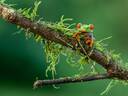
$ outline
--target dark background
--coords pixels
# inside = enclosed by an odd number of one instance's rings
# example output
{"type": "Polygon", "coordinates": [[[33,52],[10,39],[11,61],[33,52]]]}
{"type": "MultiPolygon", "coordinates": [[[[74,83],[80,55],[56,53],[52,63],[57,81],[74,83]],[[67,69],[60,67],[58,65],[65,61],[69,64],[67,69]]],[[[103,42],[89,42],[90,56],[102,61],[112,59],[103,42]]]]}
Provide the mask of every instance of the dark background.
{"type": "MultiPolygon", "coordinates": [[[[73,84],[59,85],[60,89],[56,89],[51,86],[46,86],[40,89],[34,90],[32,89],[32,85],[36,78],[36,77],[45,79],[45,71],[46,67],[45,54],[41,45],[37,43],[32,39],[26,40],[23,33],[16,35],[12,35],[18,30],[15,25],[10,24],[2,19],[0,19],[0,96],[86,96],[99,96],[100,94],[106,87],[109,82],[109,80],[96,81],[92,82],[73,84]]],[[[95,32],[94,30],[96,40],[98,40],[111,36],[113,37],[109,40],[105,41],[108,45],[108,49],[114,50],[118,53],[120,53],[124,61],[127,61],[128,37],[128,0],[42,0],[42,3],[39,9],[39,15],[44,18],[44,20],[53,22],[58,21],[61,16],[65,14],[65,17],[69,17],[73,18],[76,23],[80,22],[93,23],[95,26],[95,32]]],[[[72,75],[75,73],[73,68],[70,67],[65,61],[65,59],[61,59],[61,63],[57,67],[57,77],[64,76],[72,75]]],[[[120,95],[127,96],[128,94],[128,86],[124,86],[119,84],[112,88],[107,95],[112,96],[122,96],[120,95]]],[[[18,9],[21,8],[27,8],[32,7],[34,0],[8,0],[7,3],[10,4],[18,4],[14,8],[18,9]]]]}

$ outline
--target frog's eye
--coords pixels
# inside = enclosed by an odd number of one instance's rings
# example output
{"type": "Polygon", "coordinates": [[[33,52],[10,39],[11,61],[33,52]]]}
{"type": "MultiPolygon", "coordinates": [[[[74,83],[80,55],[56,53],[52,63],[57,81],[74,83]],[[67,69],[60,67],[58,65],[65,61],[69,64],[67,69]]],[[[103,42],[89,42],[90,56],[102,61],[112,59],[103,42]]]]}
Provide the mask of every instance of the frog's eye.
{"type": "Polygon", "coordinates": [[[92,24],[89,25],[90,30],[94,30],[94,25],[92,24]]]}
{"type": "Polygon", "coordinates": [[[81,27],[81,23],[79,23],[76,25],[77,29],[79,29],[81,27]]]}

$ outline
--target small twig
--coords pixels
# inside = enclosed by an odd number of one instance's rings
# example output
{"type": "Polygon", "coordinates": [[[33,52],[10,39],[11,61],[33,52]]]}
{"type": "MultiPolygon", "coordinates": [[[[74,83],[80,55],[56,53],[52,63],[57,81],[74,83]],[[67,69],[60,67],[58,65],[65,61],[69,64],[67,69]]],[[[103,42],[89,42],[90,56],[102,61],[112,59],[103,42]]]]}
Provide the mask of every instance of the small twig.
{"type": "Polygon", "coordinates": [[[33,87],[36,88],[41,87],[46,85],[59,84],[63,84],[67,83],[65,84],[70,83],[75,83],[82,82],[91,81],[105,79],[109,79],[112,77],[110,76],[106,73],[107,74],[98,74],[89,76],[85,75],[87,76],[75,77],[67,77],[58,79],[48,80],[39,80],[35,81],[33,87]]]}

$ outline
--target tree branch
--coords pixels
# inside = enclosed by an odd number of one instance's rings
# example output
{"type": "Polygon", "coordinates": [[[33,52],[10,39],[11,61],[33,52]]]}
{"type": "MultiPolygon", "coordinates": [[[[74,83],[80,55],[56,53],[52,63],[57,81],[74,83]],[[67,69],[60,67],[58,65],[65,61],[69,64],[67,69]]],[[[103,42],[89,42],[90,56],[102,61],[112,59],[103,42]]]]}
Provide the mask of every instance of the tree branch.
{"type": "Polygon", "coordinates": [[[76,77],[72,78],[74,77],[67,77],[58,79],[50,80],[38,80],[34,83],[33,87],[36,88],[41,87],[45,85],[61,84],[70,83],[75,83],[82,82],[91,81],[105,79],[109,79],[112,77],[107,74],[96,74],[98,75],[93,75],[89,76],[85,75],[87,76],[76,77]]]}
{"type": "MultiPolygon", "coordinates": [[[[60,32],[58,32],[44,25],[42,25],[36,22],[34,22],[28,19],[21,14],[17,12],[17,11],[12,8],[5,6],[7,5],[0,4],[0,16],[4,19],[11,23],[18,25],[23,28],[26,29],[30,29],[28,30],[34,33],[34,34],[38,34],[44,38],[51,41],[55,42],[67,47],[71,48],[71,46],[69,46],[69,44],[73,46],[73,45],[76,41],[75,39],[64,34],[60,32]]],[[[108,60],[106,54],[100,51],[95,48],[94,49],[91,55],[90,56],[91,59],[96,62],[104,68],[105,68],[108,73],[109,76],[115,78],[123,80],[128,80],[128,71],[125,69],[119,66],[117,62],[112,58],[108,60]]],[[[57,85],[57,81],[59,83],[67,83],[72,81],[72,78],[68,79],[65,80],[68,82],[62,81],[66,79],[59,79],[50,81],[38,81],[34,84],[38,86],[38,82],[41,82],[41,85],[52,84],[56,83],[57,85]],[[44,83],[47,82],[49,83],[44,83]]],[[[86,78],[81,80],[89,81],[93,80],[91,78],[94,80],[96,80],[99,78],[95,78],[98,76],[94,76],[89,77],[85,77],[86,78]],[[87,79],[89,78],[91,79],[87,79]]],[[[100,75],[101,77],[98,79],[103,78],[104,79],[109,78],[107,77],[102,76],[104,75],[100,75]]],[[[76,82],[82,81],[76,79],[76,82]]],[[[81,53],[84,54],[84,53],[81,49],[81,53]]]]}

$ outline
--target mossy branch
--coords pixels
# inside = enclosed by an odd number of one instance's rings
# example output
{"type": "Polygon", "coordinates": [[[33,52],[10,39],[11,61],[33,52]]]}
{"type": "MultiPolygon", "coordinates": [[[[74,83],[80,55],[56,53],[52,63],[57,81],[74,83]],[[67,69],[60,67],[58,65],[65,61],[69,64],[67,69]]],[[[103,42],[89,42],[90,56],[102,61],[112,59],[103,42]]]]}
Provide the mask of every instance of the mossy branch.
{"type": "MultiPolygon", "coordinates": [[[[30,31],[26,31],[24,32],[28,32],[32,31],[31,32],[36,35],[40,35],[41,36],[49,41],[55,42],[72,49],[72,47],[75,42],[78,42],[75,39],[70,36],[53,29],[48,26],[44,25],[46,24],[41,24],[38,22],[34,22],[34,21],[27,18],[20,13],[14,9],[3,4],[0,4],[0,16],[7,21],[14,24],[19,26],[30,31]]],[[[128,73],[127,69],[125,69],[119,66],[117,62],[111,56],[109,60],[107,57],[107,53],[106,55],[104,52],[97,50],[99,49],[94,48],[90,56],[90,60],[91,59],[96,62],[100,65],[105,69],[106,69],[107,75],[104,75],[103,78],[95,78],[95,75],[90,77],[95,79],[92,80],[104,79],[110,78],[108,77],[115,78],[121,80],[128,80],[128,73]]],[[[48,82],[54,82],[52,83],[47,83],[49,84],[53,84],[64,83],[63,80],[65,81],[65,79],[59,79],[55,80],[48,81],[48,82]],[[57,82],[59,83],[56,83],[57,82]]],[[[78,82],[81,82],[81,80],[86,81],[92,81],[90,80],[85,80],[89,77],[84,77],[86,79],[81,78],[79,80],[75,79],[77,83],[78,82]]],[[[42,83],[47,82],[47,81],[43,81],[39,82],[38,81],[34,84],[38,85],[42,85],[42,83]],[[41,84],[37,84],[37,83],[41,83],[41,84]]],[[[74,80],[74,78],[69,78],[71,79],[68,79],[67,83],[69,82],[73,82],[72,79],[74,80]]],[[[85,55],[82,49],[81,50],[80,52],[85,55]]],[[[76,50],[73,49],[75,52],[76,50]]],[[[46,85],[48,84],[43,84],[46,85]]]]}

